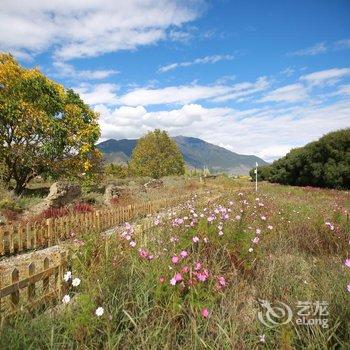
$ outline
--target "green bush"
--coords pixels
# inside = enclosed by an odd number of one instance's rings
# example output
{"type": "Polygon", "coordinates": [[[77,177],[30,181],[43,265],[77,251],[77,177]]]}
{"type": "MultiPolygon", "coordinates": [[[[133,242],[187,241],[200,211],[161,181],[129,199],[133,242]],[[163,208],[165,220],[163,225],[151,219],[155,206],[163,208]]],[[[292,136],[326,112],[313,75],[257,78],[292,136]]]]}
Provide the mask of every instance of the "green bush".
{"type": "MultiPolygon", "coordinates": [[[[291,150],[286,156],[274,162],[269,166],[262,167],[258,169],[258,179],[283,184],[302,186],[312,186],[345,189],[350,188],[350,128],[330,133],[324,136],[317,141],[310,143],[303,147],[291,150]]],[[[250,174],[253,175],[253,169],[250,174]]]]}

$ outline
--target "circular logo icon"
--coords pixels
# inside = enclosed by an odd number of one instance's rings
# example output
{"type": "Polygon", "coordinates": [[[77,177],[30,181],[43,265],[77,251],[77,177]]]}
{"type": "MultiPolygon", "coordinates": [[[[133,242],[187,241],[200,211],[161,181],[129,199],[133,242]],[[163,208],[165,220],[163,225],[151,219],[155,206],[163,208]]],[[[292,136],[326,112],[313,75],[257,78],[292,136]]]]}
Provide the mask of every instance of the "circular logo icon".
{"type": "Polygon", "coordinates": [[[290,307],[286,304],[280,301],[277,302],[277,305],[272,306],[270,302],[266,300],[259,299],[259,302],[263,310],[258,312],[258,320],[266,326],[271,328],[276,326],[285,324],[289,323],[292,319],[292,311],[290,307]]]}

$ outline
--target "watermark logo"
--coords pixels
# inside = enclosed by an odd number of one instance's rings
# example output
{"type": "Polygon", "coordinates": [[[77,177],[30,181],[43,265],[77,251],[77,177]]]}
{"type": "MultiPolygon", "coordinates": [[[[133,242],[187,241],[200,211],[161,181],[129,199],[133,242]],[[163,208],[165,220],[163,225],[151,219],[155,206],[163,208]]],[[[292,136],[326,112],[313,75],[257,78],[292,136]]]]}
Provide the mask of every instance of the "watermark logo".
{"type": "Polygon", "coordinates": [[[277,302],[277,304],[272,306],[270,302],[266,300],[259,299],[259,302],[263,310],[258,312],[258,317],[259,321],[268,327],[272,327],[277,325],[281,325],[289,323],[292,319],[293,313],[291,308],[286,304],[280,301],[277,302]]]}
{"type": "Polygon", "coordinates": [[[295,307],[297,311],[293,319],[293,312],[290,306],[280,301],[278,301],[273,304],[266,300],[259,300],[262,310],[258,312],[258,320],[266,326],[271,328],[288,323],[292,321],[297,325],[312,326],[319,325],[324,328],[329,328],[328,321],[328,302],[324,301],[317,301],[313,302],[309,301],[298,301],[295,307]]]}

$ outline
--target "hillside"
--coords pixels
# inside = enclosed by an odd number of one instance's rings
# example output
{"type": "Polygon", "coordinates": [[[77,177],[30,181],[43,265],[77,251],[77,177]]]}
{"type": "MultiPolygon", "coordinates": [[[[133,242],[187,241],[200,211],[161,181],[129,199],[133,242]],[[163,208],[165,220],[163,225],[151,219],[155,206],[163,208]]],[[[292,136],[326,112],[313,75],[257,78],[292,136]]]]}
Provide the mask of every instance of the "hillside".
{"type": "MultiPolygon", "coordinates": [[[[253,155],[242,155],[228,150],[222,147],[217,146],[197,138],[181,136],[174,137],[174,138],[188,166],[194,168],[202,168],[206,166],[213,172],[227,172],[231,174],[239,174],[243,175],[248,174],[249,170],[254,167],[256,161],[260,165],[266,165],[267,163],[260,158],[253,155]]],[[[133,149],[137,143],[136,139],[126,139],[120,140],[110,139],[98,144],[98,148],[103,154],[106,162],[126,162],[130,159],[133,149]]]]}

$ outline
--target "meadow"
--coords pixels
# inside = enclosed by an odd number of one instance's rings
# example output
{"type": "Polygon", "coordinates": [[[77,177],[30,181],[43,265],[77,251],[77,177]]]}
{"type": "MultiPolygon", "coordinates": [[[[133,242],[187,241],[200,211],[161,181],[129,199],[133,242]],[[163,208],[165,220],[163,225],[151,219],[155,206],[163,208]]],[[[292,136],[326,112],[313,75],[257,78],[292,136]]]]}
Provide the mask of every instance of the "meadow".
{"type": "Polygon", "coordinates": [[[284,186],[262,183],[256,193],[252,182],[224,178],[215,180],[205,199],[193,193],[191,199],[173,208],[162,211],[148,218],[154,224],[143,232],[136,231],[134,222],[125,223],[114,234],[101,236],[98,232],[88,232],[79,238],[81,242],[80,248],[72,250],[64,278],[67,285],[66,295],[54,306],[41,307],[31,313],[21,312],[1,322],[0,333],[0,349],[263,349],[346,349],[350,348],[350,225],[349,220],[350,194],[346,191],[284,186]],[[288,306],[293,315],[289,315],[284,305],[288,306]]]}

